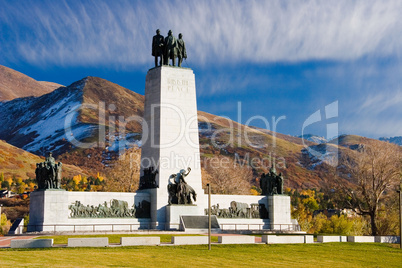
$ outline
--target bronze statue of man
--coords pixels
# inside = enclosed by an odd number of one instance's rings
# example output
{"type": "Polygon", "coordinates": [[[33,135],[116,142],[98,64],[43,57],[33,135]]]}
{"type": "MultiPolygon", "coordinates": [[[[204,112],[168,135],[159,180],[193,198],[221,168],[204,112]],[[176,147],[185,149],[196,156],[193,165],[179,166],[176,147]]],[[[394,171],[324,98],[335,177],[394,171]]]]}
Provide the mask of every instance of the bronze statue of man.
{"type": "Polygon", "coordinates": [[[185,43],[183,39],[182,38],[183,35],[180,33],[179,33],[177,42],[178,54],[178,67],[181,67],[181,65],[184,57],[185,60],[187,57],[185,43]]]}
{"type": "Polygon", "coordinates": [[[269,190],[268,191],[268,186],[269,174],[267,174],[263,173],[260,178],[260,186],[262,193],[260,194],[265,195],[267,195],[269,190]]]}
{"type": "Polygon", "coordinates": [[[277,182],[276,180],[277,186],[277,193],[279,194],[283,194],[283,190],[284,180],[282,173],[280,173],[277,177],[277,182]]]}
{"type": "Polygon", "coordinates": [[[52,152],[49,152],[48,155],[45,160],[45,166],[47,170],[48,176],[47,181],[48,179],[48,189],[52,189],[55,188],[54,185],[54,183],[56,179],[56,165],[54,157],[52,156],[52,152]]]}
{"type": "Polygon", "coordinates": [[[173,35],[171,30],[169,30],[168,35],[165,39],[165,64],[168,65],[169,63],[169,59],[172,59],[172,66],[175,66],[175,59],[177,56],[177,44],[176,39],[173,35]]]}
{"type": "Polygon", "coordinates": [[[160,34],[160,30],[158,29],[156,30],[156,34],[157,35],[153,36],[152,47],[152,56],[156,57],[155,58],[155,67],[159,66],[158,65],[158,57],[160,57],[160,66],[162,66],[164,62],[164,37],[160,34]]]}
{"type": "Polygon", "coordinates": [[[53,156],[52,157],[52,152],[49,152],[47,158],[46,156],[45,162],[50,166],[54,166],[55,164],[55,160],[53,156]]]}

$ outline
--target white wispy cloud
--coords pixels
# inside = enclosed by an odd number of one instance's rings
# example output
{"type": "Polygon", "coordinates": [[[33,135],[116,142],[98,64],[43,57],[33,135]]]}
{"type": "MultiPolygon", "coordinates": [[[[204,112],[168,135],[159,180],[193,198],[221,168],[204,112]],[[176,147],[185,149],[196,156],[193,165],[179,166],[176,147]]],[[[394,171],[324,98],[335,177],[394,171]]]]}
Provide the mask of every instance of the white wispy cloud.
{"type": "Polygon", "coordinates": [[[380,56],[400,56],[402,45],[402,22],[399,18],[402,11],[402,2],[397,0],[381,1],[370,0],[360,1],[345,0],[341,1],[282,1],[278,0],[266,1],[249,0],[245,1],[220,0],[186,1],[166,1],[47,1],[39,3],[24,1],[2,1],[2,8],[0,12],[0,21],[3,32],[1,39],[3,61],[18,58],[32,63],[45,65],[128,66],[144,65],[152,62],[150,52],[151,37],[159,27],[164,35],[171,28],[176,36],[181,31],[188,46],[189,64],[206,66],[217,63],[238,63],[243,61],[261,63],[280,61],[297,61],[322,59],[351,60],[369,55],[380,56]]]}
{"type": "Polygon", "coordinates": [[[358,112],[363,113],[367,112],[374,114],[378,114],[384,111],[393,109],[391,111],[398,112],[402,114],[402,89],[397,89],[392,92],[385,92],[379,93],[372,95],[367,96],[364,101],[362,105],[358,108],[358,112]]]}
{"type": "Polygon", "coordinates": [[[197,88],[201,88],[203,90],[198,92],[199,96],[206,96],[235,95],[243,93],[260,93],[257,91],[265,90],[274,83],[268,75],[257,71],[251,68],[233,68],[231,69],[222,67],[223,71],[221,70],[213,69],[205,70],[197,75],[198,78],[197,83],[198,83],[197,88]]]}
{"type": "Polygon", "coordinates": [[[397,86],[390,88],[376,88],[376,90],[368,90],[366,95],[360,96],[354,95],[353,99],[349,100],[349,104],[346,100],[343,106],[344,110],[341,117],[343,132],[350,133],[357,133],[361,135],[377,138],[383,136],[402,136],[402,126],[401,122],[402,114],[402,89],[397,86]]]}
{"type": "Polygon", "coordinates": [[[356,118],[347,118],[347,120],[340,122],[340,133],[355,134],[372,138],[376,139],[380,137],[385,137],[402,136],[402,125],[397,123],[400,122],[400,116],[389,115],[380,117],[375,115],[373,116],[368,116],[356,118]]]}

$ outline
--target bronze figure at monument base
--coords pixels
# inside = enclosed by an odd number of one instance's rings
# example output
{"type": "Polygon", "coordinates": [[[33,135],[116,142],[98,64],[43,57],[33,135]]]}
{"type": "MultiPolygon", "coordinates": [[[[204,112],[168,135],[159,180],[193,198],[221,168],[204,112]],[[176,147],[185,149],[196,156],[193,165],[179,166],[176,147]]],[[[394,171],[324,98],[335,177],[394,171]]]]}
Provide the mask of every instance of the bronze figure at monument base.
{"type": "Polygon", "coordinates": [[[38,186],[37,190],[57,189],[61,189],[61,179],[62,165],[61,161],[56,164],[51,152],[50,152],[46,158],[45,162],[35,164],[37,165],[35,172],[37,184],[38,186]]]}
{"type": "Polygon", "coordinates": [[[193,203],[193,200],[196,201],[196,197],[197,195],[193,188],[189,185],[187,183],[184,178],[189,175],[191,169],[189,166],[187,174],[183,168],[178,174],[173,174],[169,177],[168,192],[169,195],[168,200],[168,205],[175,204],[181,204],[188,205],[193,203]]]}
{"type": "Polygon", "coordinates": [[[154,170],[154,167],[151,167],[143,169],[143,176],[140,177],[139,190],[147,189],[158,188],[158,186],[156,182],[156,175],[159,173],[158,170],[154,170]]]}
{"type": "Polygon", "coordinates": [[[274,166],[272,164],[272,166],[270,170],[267,174],[262,173],[260,180],[260,187],[262,191],[262,195],[268,195],[283,194],[283,183],[284,181],[282,173],[278,174],[277,174],[274,166]]]}

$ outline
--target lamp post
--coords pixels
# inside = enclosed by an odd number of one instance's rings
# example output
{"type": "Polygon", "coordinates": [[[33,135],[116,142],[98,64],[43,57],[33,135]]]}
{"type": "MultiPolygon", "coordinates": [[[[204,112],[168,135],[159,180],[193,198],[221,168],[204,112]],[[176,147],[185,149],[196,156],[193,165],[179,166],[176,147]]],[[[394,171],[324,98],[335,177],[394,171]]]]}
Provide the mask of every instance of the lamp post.
{"type": "Polygon", "coordinates": [[[211,250],[211,187],[209,183],[207,184],[208,192],[208,250],[211,250]]]}
{"type": "Polygon", "coordinates": [[[397,191],[399,194],[399,212],[400,216],[399,214],[400,222],[400,249],[402,249],[402,179],[400,183],[399,190],[397,191]]]}

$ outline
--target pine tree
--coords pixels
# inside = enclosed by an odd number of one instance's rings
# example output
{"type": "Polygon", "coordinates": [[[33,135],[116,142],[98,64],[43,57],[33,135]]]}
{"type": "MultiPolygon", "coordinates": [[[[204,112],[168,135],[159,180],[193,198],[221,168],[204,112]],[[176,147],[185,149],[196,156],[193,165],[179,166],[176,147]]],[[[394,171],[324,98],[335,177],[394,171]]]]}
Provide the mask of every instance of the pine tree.
{"type": "Polygon", "coordinates": [[[8,181],[5,181],[1,182],[1,188],[5,188],[9,190],[10,189],[10,185],[8,181]]]}

